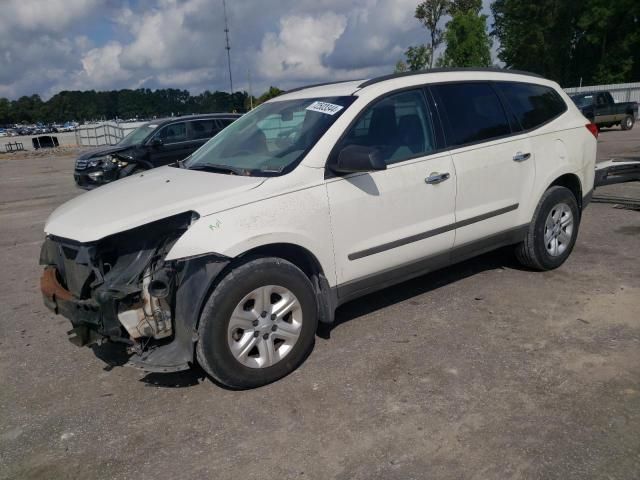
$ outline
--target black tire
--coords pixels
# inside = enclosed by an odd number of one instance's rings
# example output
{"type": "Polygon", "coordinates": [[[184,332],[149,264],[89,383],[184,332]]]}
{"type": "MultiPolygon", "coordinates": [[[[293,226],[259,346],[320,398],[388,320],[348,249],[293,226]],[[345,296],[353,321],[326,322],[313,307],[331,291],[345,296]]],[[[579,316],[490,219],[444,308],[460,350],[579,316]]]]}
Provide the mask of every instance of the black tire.
{"type": "Polygon", "coordinates": [[[555,269],[562,265],[572,252],[578,235],[580,220],[580,213],[576,197],[571,190],[560,186],[555,186],[550,188],[544,193],[536,209],[525,240],[516,246],[516,257],[521,264],[531,269],[543,271],[555,269]],[[564,204],[568,206],[573,216],[573,228],[570,241],[566,248],[561,254],[554,256],[549,253],[545,244],[545,228],[547,219],[551,211],[559,204],[564,204]]]}
{"type": "Polygon", "coordinates": [[[233,389],[246,389],[259,387],[275,381],[294,371],[305,359],[313,348],[318,321],[316,300],[312,284],[307,276],[293,264],[283,259],[272,257],[248,259],[232,268],[215,287],[203,309],[198,330],[199,338],[196,348],[197,362],[216,382],[233,389]],[[244,365],[233,356],[227,340],[230,316],[243,297],[258,288],[266,285],[278,285],[291,291],[299,301],[302,311],[302,327],[297,342],[286,356],[271,366],[262,368],[252,368],[244,365]]]}
{"type": "Polygon", "coordinates": [[[626,131],[632,129],[634,125],[635,121],[635,119],[633,115],[627,115],[622,121],[620,125],[621,125],[621,129],[626,131]]]}

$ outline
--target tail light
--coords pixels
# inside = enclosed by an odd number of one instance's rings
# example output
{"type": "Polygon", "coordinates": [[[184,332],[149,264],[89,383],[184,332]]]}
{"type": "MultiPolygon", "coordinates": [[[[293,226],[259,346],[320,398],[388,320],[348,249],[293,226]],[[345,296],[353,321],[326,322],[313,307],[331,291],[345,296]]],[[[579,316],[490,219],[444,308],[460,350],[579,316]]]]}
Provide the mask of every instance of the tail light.
{"type": "Polygon", "coordinates": [[[597,140],[599,134],[599,130],[598,126],[594,123],[590,123],[586,125],[586,127],[597,140]]]}

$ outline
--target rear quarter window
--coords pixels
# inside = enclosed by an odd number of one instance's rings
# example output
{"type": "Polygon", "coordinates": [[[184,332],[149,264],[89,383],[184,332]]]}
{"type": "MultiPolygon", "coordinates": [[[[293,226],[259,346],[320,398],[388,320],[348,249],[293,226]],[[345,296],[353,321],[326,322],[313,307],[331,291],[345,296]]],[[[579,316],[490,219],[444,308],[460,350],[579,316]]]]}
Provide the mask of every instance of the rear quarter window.
{"type": "Polygon", "coordinates": [[[521,83],[505,82],[500,82],[495,85],[502,94],[513,112],[524,129],[529,130],[534,129],[556,118],[566,111],[567,107],[564,101],[556,91],[549,87],[538,85],[521,83]]]}

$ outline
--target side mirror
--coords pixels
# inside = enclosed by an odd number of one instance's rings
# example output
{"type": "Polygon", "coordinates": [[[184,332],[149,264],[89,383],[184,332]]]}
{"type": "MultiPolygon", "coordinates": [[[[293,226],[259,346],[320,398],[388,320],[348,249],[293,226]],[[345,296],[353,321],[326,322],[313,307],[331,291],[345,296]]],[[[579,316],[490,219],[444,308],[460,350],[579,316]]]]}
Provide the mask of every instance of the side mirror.
{"type": "Polygon", "coordinates": [[[380,150],[372,147],[356,145],[349,145],[339,152],[337,160],[334,165],[330,166],[331,170],[337,173],[342,173],[369,172],[373,171],[386,170],[386,164],[383,159],[380,150]]]}
{"type": "Polygon", "coordinates": [[[163,144],[163,140],[157,136],[150,141],[150,146],[157,148],[161,147],[163,144]]]}

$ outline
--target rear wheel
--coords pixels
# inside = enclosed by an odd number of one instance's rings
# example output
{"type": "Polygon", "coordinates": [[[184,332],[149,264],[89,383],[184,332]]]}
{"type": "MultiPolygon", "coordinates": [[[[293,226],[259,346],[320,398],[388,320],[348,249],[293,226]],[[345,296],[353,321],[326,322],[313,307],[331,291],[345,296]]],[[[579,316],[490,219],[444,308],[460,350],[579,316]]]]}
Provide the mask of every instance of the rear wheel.
{"type": "Polygon", "coordinates": [[[199,329],[199,339],[196,348],[198,362],[210,376],[223,385],[238,389],[255,388],[272,382],[290,373],[302,363],[313,347],[317,325],[317,307],[312,284],[306,275],[294,265],[282,259],[270,257],[253,259],[235,267],[224,277],[211,294],[202,312],[199,329]]]}
{"type": "Polygon", "coordinates": [[[516,247],[516,256],[522,265],[538,270],[549,270],[557,268],[564,263],[569,256],[575,244],[579,228],[580,216],[576,197],[569,189],[559,186],[554,186],[547,190],[541,199],[536,209],[525,240],[516,247]]]}
{"type": "Polygon", "coordinates": [[[633,116],[634,115],[628,115],[622,120],[621,125],[622,130],[630,130],[633,128],[635,120],[633,116]]]}

